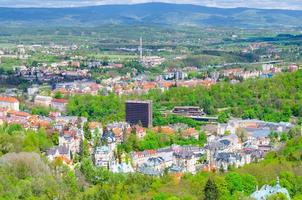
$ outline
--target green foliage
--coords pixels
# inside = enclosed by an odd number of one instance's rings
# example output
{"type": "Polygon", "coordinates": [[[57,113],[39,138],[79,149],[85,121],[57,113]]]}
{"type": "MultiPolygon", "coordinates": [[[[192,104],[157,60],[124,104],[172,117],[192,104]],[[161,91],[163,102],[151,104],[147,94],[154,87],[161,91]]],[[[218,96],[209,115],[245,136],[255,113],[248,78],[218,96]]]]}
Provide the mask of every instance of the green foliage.
{"type": "Polygon", "coordinates": [[[84,131],[84,135],[85,139],[90,140],[92,137],[92,135],[89,129],[88,123],[87,121],[84,125],[83,129],[84,131]]]}
{"type": "Polygon", "coordinates": [[[209,178],[204,189],[204,192],[205,196],[204,200],[218,200],[219,198],[218,189],[217,185],[212,178],[209,178]]]}
{"type": "Polygon", "coordinates": [[[54,98],[60,99],[64,97],[63,96],[61,92],[59,91],[58,91],[54,94],[54,98]]]}
{"type": "Polygon", "coordinates": [[[229,113],[227,112],[221,112],[220,114],[219,112],[218,118],[218,122],[221,123],[226,123],[229,119],[229,113]]]}
{"type": "Polygon", "coordinates": [[[198,139],[194,138],[184,138],[179,135],[180,134],[175,134],[169,135],[161,133],[156,133],[152,131],[148,130],[146,135],[142,140],[138,140],[135,135],[136,134],[131,134],[131,136],[130,137],[126,139],[125,143],[121,144],[120,148],[126,152],[136,151],[140,151],[148,149],[156,149],[169,146],[173,144],[183,145],[196,145],[203,146],[206,142],[206,136],[204,133],[200,133],[199,137],[198,139]]]}
{"type": "Polygon", "coordinates": [[[225,175],[225,179],[227,183],[228,189],[229,190],[231,194],[235,194],[237,192],[243,192],[247,195],[249,195],[255,190],[257,183],[257,182],[256,178],[251,175],[247,174],[241,174],[234,172],[232,172],[225,175]]]}
{"type": "MultiPolygon", "coordinates": [[[[178,199],[182,200],[199,199],[215,199],[220,200],[243,199],[255,191],[256,185],[271,184],[275,185],[275,181],[277,174],[280,178],[280,182],[281,186],[287,188],[290,194],[293,199],[299,199],[302,193],[301,158],[292,159],[294,155],[301,153],[302,142],[301,137],[296,137],[287,141],[284,148],[277,152],[269,154],[263,161],[245,166],[239,169],[233,169],[231,172],[223,174],[215,174],[204,172],[199,172],[195,175],[187,174],[178,182],[172,175],[166,175],[162,177],[151,177],[138,174],[114,174],[103,168],[95,167],[87,151],[87,141],[84,139],[81,162],[77,164],[75,171],[71,171],[59,160],[49,164],[42,160],[39,154],[33,153],[21,153],[13,154],[9,152],[34,151],[40,153],[51,145],[51,139],[46,136],[45,131],[41,130],[37,132],[26,130],[17,125],[3,125],[0,130],[0,144],[2,156],[0,162],[6,165],[0,164],[0,195],[5,199],[53,199],[57,198],[64,199],[136,199],[178,199]]],[[[166,144],[163,139],[157,140],[158,134],[150,132],[146,138],[146,141],[137,141],[134,134],[130,135],[128,139],[132,141],[131,148],[140,148],[141,143],[149,147],[166,144]]],[[[269,197],[273,199],[284,198],[276,195],[269,197]]]]}
{"type": "Polygon", "coordinates": [[[51,111],[51,109],[46,107],[40,106],[36,106],[31,109],[31,113],[34,115],[37,115],[48,116],[50,111],[51,111]]]}
{"type": "Polygon", "coordinates": [[[186,124],[191,127],[199,128],[199,127],[205,123],[198,121],[197,121],[193,119],[181,116],[175,115],[168,115],[167,117],[163,117],[161,113],[159,111],[155,111],[153,115],[154,116],[154,120],[153,122],[154,126],[164,126],[172,124],[181,123],[186,124]]]}
{"type": "Polygon", "coordinates": [[[12,125],[6,125],[6,124],[0,127],[0,155],[12,152],[19,152],[23,151],[34,152],[38,152],[43,151],[49,148],[54,145],[53,144],[52,139],[48,137],[45,131],[46,130],[41,129],[36,132],[31,130],[25,130],[19,125],[14,124],[12,125]]]}
{"type": "Polygon", "coordinates": [[[45,131],[41,129],[36,132],[30,131],[26,133],[23,143],[23,149],[24,151],[33,152],[37,152],[44,151],[49,148],[53,145],[51,139],[49,138],[48,137],[45,131]]]}
{"type": "Polygon", "coordinates": [[[77,95],[72,98],[70,98],[68,106],[68,113],[72,115],[75,115],[87,117],[91,120],[97,120],[103,122],[103,123],[115,121],[120,121],[124,119],[124,101],[118,97],[112,94],[108,95],[110,96],[101,96],[81,95],[77,95]]]}
{"type": "MultiPolygon", "coordinates": [[[[163,117],[160,111],[165,110],[170,110],[175,106],[198,106],[204,109],[207,114],[216,114],[218,108],[228,108],[230,109],[219,114],[218,119],[221,122],[226,122],[230,116],[248,118],[257,118],[263,120],[277,122],[284,121],[288,121],[293,115],[297,117],[302,117],[302,112],[297,112],[297,110],[302,110],[302,97],[300,94],[302,91],[302,71],[289,74],[285,73],[277,76],[271,79],[259,80],[249,80],[242,83],[233,85],[225,83],[219,83],[213,86],[209,89],[200,86],[192,88],[172,88],[164,93],[157,90],[153,90],[143,96],[132,95],[126,98],[137,99],[148,99],[153,101],[154,121],[154,126],[162,126],[175,123],[183,123],[187,124],[191,127],[198,127],[204,123],[183,117],[174,115],[170,115],[163,117]]],[[[119,97],[111,93],[109,96],[93,96],[87,95],[79,96],[77,95],[70,99],[68,106],[68,113],[72,115],[78,115],[87,117],[92,120],[97,120],[106,123],[106,122],[123,120],[125,115],[124,108],[125,97],[119,97]]],[[[289,137],[296,135],[300,132],[296,129],[291,131],[289,137]]]]}
{"type": "MultiPolygon", "coordinates": [[[[218,108],[230,108],[231,114],[236,117],[249,118],[256,118],[264,120],[277,122],[282,121],[288,121],[292,115],[300,118],[302,113],[298,111],[302,109],[302,97],[300,94],[302,91],[302,71],[298,71],[294,73],[286,73],[277,75],[271,79],[254,79],[245,81],[239,84],[230,84],[222,82],[215,85],[208,89],[202,87],[188,88],[172,88],[169,90],[162,93],[158,91],[152,91],[143,97],[145,99],[153,99],[155,109],[171,109],[176,105],[180,106],[189,105],[202,107],[207,114],[214,114],[218,108]]],[[[227,118],[226,113],[221,113],[219,119],[224,122],[227,118]]]]}
{"type": "Polygon", "coordinates": [[[278,194],[274,194],[270,196],[269,196],[267,200],[288,200],[288,198],[286,197],[287,196],[281,193],[276,193],[278,194]]]}

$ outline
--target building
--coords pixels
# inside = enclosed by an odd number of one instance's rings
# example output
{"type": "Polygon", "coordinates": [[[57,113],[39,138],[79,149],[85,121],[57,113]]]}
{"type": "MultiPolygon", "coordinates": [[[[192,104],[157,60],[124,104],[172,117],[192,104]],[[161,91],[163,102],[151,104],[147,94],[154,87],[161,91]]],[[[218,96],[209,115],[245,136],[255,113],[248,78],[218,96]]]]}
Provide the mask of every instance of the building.
{"type": "Polygon", "coordinates": [[[109,168],[110,164],[113,160],[113,153],[110,148],[109,146],[100,146],[102,147],[97,147],[94,154],[94,164],[99,167],[102,167],[109,168]]]}
{"type": "Polygon", "coordinates": [[[88,128],[91,134],[92,138],[96,138],[96,137],[104,135],[103,134],[103,128],[101,123],[97,122],[89,122],[88,124],[88,128]]]}
{"type": "Polygon", "coordinates": [[[27,94],[30,96],[32,96],[38,94],[39,90],[39,87],[37,85],[33,85],[33,86],[28,88],[27,90],[27,94]]]}
{"type": "Polygon", "coordinates": [[[280,187],[279,178],[277,178],[277,184],[275,186],[265,185],[259,190],[258,191],[258,187],[254,193],[252,193],[251,198],[255,199],[256,200],[264,200],[271,196],[275,194],[284,194],[287,198],[289,200],[291,199],[288,190],[285,188],[280,187]]]}
{"type": "Polygon", "coordinates": [[[10,110],[19,111],[19,102],[16,98],[10,97],[5,97],[1,96],[3,97],[0,96],[0,108],[5,108],[10,110]]]}
{"type": "Polygon", "coordinates": [[[136,136],[138,139],[143,139],[145,137],[146,133],[145,129],[144,128],[137,125],[134,127],[134,128],[136,136]]]}
{"type": "Polygon", "coordinates": [[[37,95],[34,100],[34,104],[37,105],[48,107],[51,105],[52,97],[48,96],[45,96],[37,95]]]}
{"type": "Polygon", "coordinates": [[[130,123],[132,125],[138,125],[136,124],[142,125],[142,126],[147,128],[152,126],[152,101],[127,101],[126,104],[126,122],[130,123]]]}
{"type": "Polygon", "coordinates": [[[242,166],[246,164],[246,160],[249,160],[247,159],[246,159],[244,154],[229,152],[218,152],[220,153],[216,153],[213,157],[214,157],[214,161],[216,168],[217,169],[225,171],[227,171],[230,166],[237,168],[242,166]]]}
{"type": "Polygon", "coordinates": [[[181,136],[187,139],[189,138],[193,138],[198,139],[199,137],[199,132],[194,128],[189,128],[181,132],[181,136]]]}
{"type": "Polygon", "coordinates": [[[51,161],[52,161],[58,158],[63,160],[66,164],[69,164],[71,161],[70,149],[68,147],[64,146],[57,146],[47,150],[46,153],[47,158],[51,161]]]}
{"type": "Polygon", "coordinates": [[[67,109],[66,108],[68,101],[65,99],[53,99],[51,102],[51,107],[56,110],[63,112],[67,109]]]}
{"type": "Polygon", "coordinates": [[[165,161],[164,158],[160,157],[152,157],[150,158],[138,168],[138,171],[143,174],[151,176],[159,176],[163,175],[164,170],[166,167],[165,161]]]}
{"type": "Polygon", "coordinates": [[[192,117],[190,116],[199,117],[205,115],[204,111],[199,107],[191,106],[177,106],[179,107],[174,107],[174,109],[172,111],[173,115],[174,114],[185,116],[192,117]]]}
{"type": "Polygon", "coordinates": [[[183,172],[196,173],[196,165],[198,160],[202,155],[203,154],[199,153],[189,150],[188,150],[185,149],[178,152],[174,152],[173,155],[173,163],[176,166],[180,167],[183,171],[183,172]]]}
{"type": "Polygon", "coordinates": [[[134,173],[134,170],[132,166],[131,165],[131,164],[123,162],[121,163],[116,162],[111,166],[110,167],[110,171],[114,173],[134,173]]]}
{"type": "Polygon", "coordinates": [[[289,72],[293,72],[298,70],[300,68],[296,65],[293,64],[289,66],[288,69],[289,72]]]}

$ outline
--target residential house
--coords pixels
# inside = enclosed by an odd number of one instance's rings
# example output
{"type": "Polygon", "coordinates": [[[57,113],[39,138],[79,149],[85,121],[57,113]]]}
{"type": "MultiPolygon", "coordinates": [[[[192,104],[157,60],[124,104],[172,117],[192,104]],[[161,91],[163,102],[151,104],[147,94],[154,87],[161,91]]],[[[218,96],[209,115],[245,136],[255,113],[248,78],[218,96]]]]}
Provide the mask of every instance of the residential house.
{"type": "Polygon", "coordinates": [[[186,150],[181,150],[183,151],[175,152],[173,154],[173,164],[181,168],[182,168],[183,172],[196,173],[196,165],[198,160],[202,155],[199,153],[197,154],[192,151],[186,150]]]}
{"type": "Polygon", "coordinates": [[[68,102],[66,99],[53,99],[51,102],[51,107],[56,110],[63,112],[66,111],[66,107],[68,102]]]}
{"type": "Polygon", "coordinates": [[[111,165],[109,170],[114,173],[134,173],[134,170],[132,166],[131,165],[131,164],[123,162],[121,163],[116,162],[112,165],[111,165]]]}
{"type": "Polygon", "coordinates": [[[106,132],[112,132],[117,142],[122,143],[124,141],[125,135],[130,135],[132,130],[131,125],[126,122],[114,122],[110,124],[107,124],[105,133],[106,132]]]}
{"type": "Polygon", "coordinates": [[[29,119],[29,118],[31,115],[29,113],[20,111],[9,110],[7,113],[8,117],[10,117],[16,119],[25,120],[29,119]]]}
{"type": "Polygon", "coordinates": [[[46,151],[46,155],[49,160],[52,161],[56,159],[63,159],[61,160],[67,164],[70,164],[71,162],[71,158],[70,149],[66,146],[58,146],[51,148],[46,151]]]}
{"type": "Polygon", "coordinates": [[[19,102],[16,98],[12,97],[0,96],[0,108],[5,108],[10,110],[19,111],[19,102]]]}
{"type": "Polygon", "coordinates": [[[59,145],[62,146],[66,146],[70,149],[71,153],[75,154],[80,152],[81,150],[81,145],[82,139],[80,134],[78,134],[78,130],[74,129],[70,129],[72,130],[64,130],[64,131],[60,133],[59,140],[59,145]]]}
{"type": "Polygon", "coordinates": [[[199,132],[194,128],[189,128],[181,132],[181,135],[182,137],[187,139],[190,138],[198,139],[199,137],[199,132]]]}
{"type": "Polygon", "coordinates": [[[138,125],[137,124],[134,128],[136,136],[138,139],[143,139],[145,137],[146,133],[145,129],[142,127],[138,125]]]}
{"type": "Polygon", "coordinates": [[[164,159],[161,157],[150,157],[152,158],[148,158],[148,160],[140,166],[139,165],[138,171],[143,174],[153,176],[158,176],[163,175],[164,170],[166,167],[164,159]]]}
{"type": "Polygon", "coordinates": [[[293,64],[289,66],[288,69],[289,72],[293,72],[298,70],[300,68],[296,65],[293,64]]]}
{"type": "Polygon", "coordinates": [[[48,107],[50,107],[52,101],[52,97],[48,96],[45,96],[37,95],[34,100],[34,104],[37,105],[48,107]]]}
{"type": "Polygon", "coordinates": [[[236,152],[234,151],[241,150],[242,148],[242,144],[239,138],[236,134],[229,134],[231,135],[226,135],[218,139],[220,143],[222,143],[224,147],[224,150],[222,151],[229,152],[236,152]]]}
{"type": "Polygon", "coordinates": [[[94,162],[95,166],[101,167],[105,167],[105,168],[109,169],[110,166],[113,161],[114,163],[114,157],[113,152],[109,146],[100,146],[102,147],[97,147],[94,153],[94,162]]]}
{"type": "Polygon", "coordinates": [[[101,140],[101,142],[106,143],[112,151],[114,151],[116,147],[116,139],[113,133],[111,132],[106,131],[106,132],[103,133],[101,140]]]}
{"type": "Polygon", "coordinates": [[[218,134],[218,125],[216,124],[208,124],[206,125],[201,127],[201,129],[207,136],[216,135],[218,134]]]}
{"type": "Polygon", "coordinates": [[[214,160],[216,168],[217,169],[225,171],[227,171],[230,166],[237,168],[246,164],[246,160],[244,156],[245,156],[244,154],[229,152],[219,152],[214,155],[214,160]]]}
{"type": "Polygon", "coordinates": [[[92,138],[94,138],[98,136],[102,136],[103,134],[103,128],[101,123],[97,122],[89,122],[88,125],[89,130],[91,134],[92,138]]]}

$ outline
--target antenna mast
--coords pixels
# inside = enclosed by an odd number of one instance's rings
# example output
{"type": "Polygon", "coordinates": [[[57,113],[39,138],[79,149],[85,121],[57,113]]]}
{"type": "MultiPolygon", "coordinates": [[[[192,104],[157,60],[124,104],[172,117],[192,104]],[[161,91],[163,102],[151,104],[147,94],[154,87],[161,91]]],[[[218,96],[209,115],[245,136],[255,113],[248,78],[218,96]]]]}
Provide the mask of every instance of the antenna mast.
{"type": "Polygon", "coordinates": [[[143,40],[141,36],[140,38],[140,45],[139,49],[140,53],[140,61],[143,61],[143,40]]]}

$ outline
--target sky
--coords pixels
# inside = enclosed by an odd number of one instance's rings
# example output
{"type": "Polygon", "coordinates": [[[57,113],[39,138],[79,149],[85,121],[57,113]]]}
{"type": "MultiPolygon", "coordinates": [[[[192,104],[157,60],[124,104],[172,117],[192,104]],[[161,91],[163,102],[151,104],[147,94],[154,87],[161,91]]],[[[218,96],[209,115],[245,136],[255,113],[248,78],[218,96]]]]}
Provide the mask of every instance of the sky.
{"type": "MultiPolygon", "coordinates": [[[[268,9],[283,9],[302,10],[302,0],[157,0],[156,2],[176,3],[193,4],[206,6],[217,7],[225,7],[227,8],[236,7],[265,8],[268,9]]],[[[0,7],[71,7],[88,6],[110,4],[130,4],[141,3],[152,2],[152,0],[0,0],[0,7]]]]}

